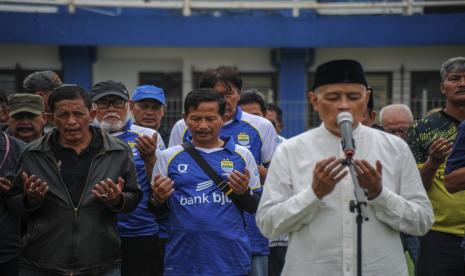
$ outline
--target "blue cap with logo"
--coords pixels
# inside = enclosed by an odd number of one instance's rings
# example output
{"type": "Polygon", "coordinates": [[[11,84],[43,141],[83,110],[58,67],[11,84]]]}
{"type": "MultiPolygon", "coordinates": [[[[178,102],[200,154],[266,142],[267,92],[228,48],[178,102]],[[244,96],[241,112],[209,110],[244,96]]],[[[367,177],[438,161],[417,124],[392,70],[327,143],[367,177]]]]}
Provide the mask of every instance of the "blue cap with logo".
{"type": "Polygon", "coordinates": [[[132,100],[135,102],[145,99],[151,99],[155,100],[159,102],[166,107],[165,96],[163,89],[157,87],[152,85],[143,85],[138,87],[134,90],[134,91],[132,95],[132,100]]]}

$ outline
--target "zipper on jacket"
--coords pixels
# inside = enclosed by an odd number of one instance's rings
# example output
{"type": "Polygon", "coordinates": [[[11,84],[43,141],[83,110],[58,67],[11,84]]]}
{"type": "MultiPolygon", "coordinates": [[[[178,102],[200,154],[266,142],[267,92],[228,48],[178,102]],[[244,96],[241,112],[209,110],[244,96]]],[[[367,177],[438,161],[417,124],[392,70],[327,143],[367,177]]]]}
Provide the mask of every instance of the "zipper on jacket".
{"type": "MultiPolygon", "coordinates": [[[[77,227],[79,212],[79,208],[84,197],[85,192],[89,179],[89,177],[93,167],[94,160],[105,153],[105,151],[101,151],[95,155],[92,159],[90,163],[89,170],[86,178],[85,185],[82,191],[81,190],[81,195],[77,205],[74,205],[67,187],[61,174],[61,164],[58,162],[53,154],[48,156],[55,165],[56,171],[63,186],[66,191],[68,198],[73,210],[73,226],[71,246],[71,250],[72,254],[71,259],[75,259],[76,232],[75,231],[77,227]]],[[[71,271],[69,275],[73,275],[75,273],[71,271]]]]}

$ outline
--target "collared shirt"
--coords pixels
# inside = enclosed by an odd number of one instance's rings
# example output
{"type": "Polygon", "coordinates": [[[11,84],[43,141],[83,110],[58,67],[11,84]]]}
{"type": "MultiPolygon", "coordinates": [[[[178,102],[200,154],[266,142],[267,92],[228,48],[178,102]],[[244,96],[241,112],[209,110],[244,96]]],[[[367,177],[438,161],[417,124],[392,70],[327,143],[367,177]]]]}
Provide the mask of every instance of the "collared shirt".
{"type": "Polygon", "coordinates": [[[86,183],[90,165],[95,155],[102,149],[103,143],[102,135],[93,127],[91,127],[92,137],[90,144],[78,154],[71,148],[62,146],[59,141],[59,135],[58,130],[51,139],[50,146],[55,156],[61,176],[65,183],[70,197],[75,207],[79,204],[79,203],[83,189],[86,183]]]}
{"type": "MultiPolygon", "coordinates": [[[[465,191],[450,194],[444,186],[444,175],[447,159],[438,168],[433,178],[432,183],[427,192],[432,204],[435,217],[435,221],[431,230],[462,236],[464,235],[465,227],[465,191]]],[[[429,148],[433,142],[439,138],[443,138],[451,142],[455,142],[458,131],[459,121],[442,110],[423,119],[415,121],[411,126],[408,132],[407,140],[416,160],[418,168],[422,168],[428,158],[429,152],[429,148]]]]}
{"type": "MultiPolygon", "coordinates": [[[[289,235],[285,234],[271,240],[269,240],[269,247],[276,247],[278,246],[283,247],[287,247],[288,243],[288,236],[289,235]]],[[[286,138],[279,135],[278,136],[277,141],[278,145],[287,140],[286,138]]]]}
{"type": "MultiPolygon", "coordinates": [[[[250,268],[250,257],[251,251],[249,239],[243,223],[241,212],[224,193],[220,191],[216,185],[205,173],[180,144],[167,149],[162,152],[155,166],[153,175],[159,174],[171,178],[174,183],[174,192],[168,200],[170,210],[168,214],[169,240],[166,246],[165,261],[165,275],[246,275],[250,268]]],[[[233,140],[229,138],[221,138],[227,143],[222,147],[209,149],[197,148],[200,154],[215,171],[226,180],[229,174],[235,170],[242,172],[247,168],[250,173],[249,187],[256,192],[261,190],[260,182],[257,168],[254,158],[246,148],[235,144],[233,140]]]]}
{"type": "MultiPolygon", "coordinates": [[[[333,135],[323,125],[290,139],[279,146],[272,160],[257,213],[257,224],[262,232],[269,238],[276,237],[284,233],[289,233],[289,242],[283,275],[356,275],[357,246],[356,215],[349,210],[349,202],[354,199],[354,186],[349,173],[336,185],[333,191],[320,200],[316,196],[312,188],[313,171],[317,162],[333,156],[343,159],[344,155],[341,146],[341,138],[333,135]]],[[[375,199],[368,202],[367,213],[370,220],[363,223],[362,240],[363,275],[408,275],[399,232],[419,236],[427,232],[431,227],[433,220],[432,208],[422,184],[413,156],[406,143],[398,137],[359,124],[353,132],[356,149],[354,159],[364,159],[374,166],[377,159],[382,162],[382,191],[375,199]]]]}
{"type": "Polygon", "coordinates": [[[132,213],[126,214],[118,214],[118,225],[120,237],[126,237],[152,236],[157,234],[159,230],[159,225],[156,223],[154,215],[148,211],[147,203],[151,194],[151,186],[146,171],[143,159],[141,157],[139,152],[135,146],[137,143],[136,139],[143,134],[151,137],[156,133],[157,137],[157,141],[155,153],[158,156],[160,152],[165,149],[163,141],[159,133],[152,129],[143,127],[133,124],[131,120],[129,120],[121,131],[110,133],[111,135],[120,139],[128,144],[131,149],[136,168],[138,181],[143,194],[143,196],[137,207],[132,213]]]}
{"type": "MultiPolygon", "coordinates": [[[[262,117],[244,112],[237,106],[236,112],[233,119],[225,123],[220,132],[220,135],[226,137],[232,137],[237,144],[245,147],[250,150],[255,159],[257,164],[263,165],[267,165],[270,161],[274,152],[280,141],[274,128],[270,121],[262,117]]],[[[252,251],[253,255],[269,255],[269,241],[261,234],[256,225],[255,220],[255,215],[245,212],[244,216],[247,225],[247,229],[252,245],[252,251]]],[[[175,125],[171,133],[169,146],[179,145],[190,140],[191,135],[184,120],[180,120],[175,125]]]]}

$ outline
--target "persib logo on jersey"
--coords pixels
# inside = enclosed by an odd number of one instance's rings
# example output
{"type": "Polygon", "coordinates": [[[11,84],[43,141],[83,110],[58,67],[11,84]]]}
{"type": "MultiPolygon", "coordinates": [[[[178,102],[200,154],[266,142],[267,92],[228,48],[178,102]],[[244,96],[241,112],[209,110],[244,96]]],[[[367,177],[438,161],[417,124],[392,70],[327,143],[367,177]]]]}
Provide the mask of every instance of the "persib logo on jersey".
{"type": "Polygon", "coordinates": [[[239,132],[238,139],[238,143],[243,146],[245,146],[249,145],[250,141],[249,135],[243,132],[241,132],[240,134],[239,132]]]}
{"type": "Polygon", "coordinates": [[[221,162],[221,169],[223,170],[223,174],[229,174],[233,172],[234,168],[234,163],[229,159],[223,159],[221,162]]]}
{"type": "Polygon", "coordinates": [[[128,141],[127,143],[131,150],[133,154],[133,156],[138,156],[138,151],[136,147],[135,148],[136,143],[132,141],[128,141]]]}

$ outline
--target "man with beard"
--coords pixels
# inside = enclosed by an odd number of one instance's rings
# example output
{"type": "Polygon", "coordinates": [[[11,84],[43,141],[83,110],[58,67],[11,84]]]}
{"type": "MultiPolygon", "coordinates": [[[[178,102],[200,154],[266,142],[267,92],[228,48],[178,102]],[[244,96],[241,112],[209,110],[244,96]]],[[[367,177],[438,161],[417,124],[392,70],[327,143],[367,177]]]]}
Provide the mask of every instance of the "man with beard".
{"type": "Polygon", "coordinates": [[[461,245],[465,229],[465,193],[459,192],[451,194],[444,184],[445,165],[457,135],[459,123],[465,120],[465,57],[454,57],[444,62],[441,67],[440,72],[441,79],[440,88],[446,99],[446,104],[445,108],[423,119],[414,122],[409,130],[407,139],[417,162],[423,184],[431,201],[435,217],[434,223],[430,231],[424,236],[420,238],[420,244],[417,268],[417,275],[465,275],[464,251],[461,245]]]}
{"type": "Polygon", "coordinates": [[[166,105],[165,95],[163,89],[152,85],[143,85],[136,88],[133,93],[130,103],[130,107],[134,118],[134,124],[155,130],[160,134],[165,144],[169,143],[169,131],[166,126],[162,126],[161,122],[165,113],[166,105]]]}
{"type": "Polygon", "coordinates": [[[45,117],[44,112],[44,105],[40,96],[28,94],[15,94],[10,96],[9,103],[10,112],[9,127],[8,132],[13,136],[27,143],[39,138],[44,134],[45,117]]]}
{"type": "Polygon", "coordinates": [[[154,130],[135,125],[130,121],[129,98],[129,94],[124,84],[111,80],[96,83],[92,89],[92,99],[96,112],[96,120],[100,128],[127,143],[132,151],[139,183],[143,193],[143,197],[137,208],[132,213],[119,215],[118,219],[119,233],[121,238],[122,260],[122,275],[158,275],[162,266],[162,260],[160,255],[158,236],[158,226],[153,215],[148,211],[147,206],[151,190],[150,181],[152,172],[156,159],[156,151],[164,149],[164,144],[159,134],[154,130]]]}

